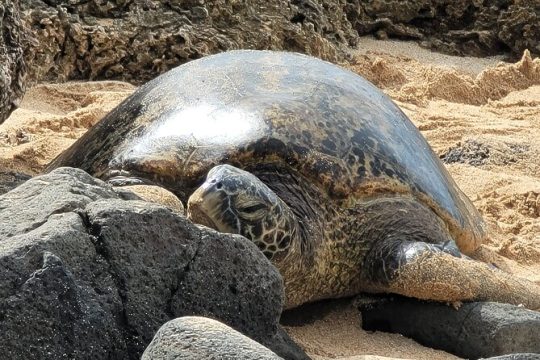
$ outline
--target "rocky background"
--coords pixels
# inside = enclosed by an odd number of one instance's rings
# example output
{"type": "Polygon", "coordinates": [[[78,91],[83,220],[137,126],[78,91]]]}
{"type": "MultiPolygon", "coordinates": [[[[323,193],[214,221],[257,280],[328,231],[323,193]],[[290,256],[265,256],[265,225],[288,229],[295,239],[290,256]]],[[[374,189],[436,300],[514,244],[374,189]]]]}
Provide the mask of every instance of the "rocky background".
{"type": "Polygon", "coordinates": [[[279,49],[303,52],[332,61],[343,60],[345,52],[342,47],[355,46],[359,36],[373,34],[377,36],[419,40],[426,46],[454,54],[482,56],[504,53],[520,56],[526,48],[535,53],[540,53],[540,3],[535,1],[503,0],[418,0],[410,1],[388,0],[270,0],[264,1],[206,0],[136,0],[132,1],[116,0],[22,0],[23,19],[36,40],[27,59],[31,79],[57,81],[72,79],[119,79],[140,83],[184,62],[209,54],[238,48],[279,49]]]}
{"type": "Polygon", "coordinates": [[[25,22],[38,40],[31,57],[26,60],[36,65],[30,71],[30,78],[37,80],[59,81],[71,79],[121,79],[139,84],[181,63],[210,54],[232,49],[282,49],[307,53],[332,61],[340,59],[336,44],[354,45],[357,34],[348,22],[343,5],[333,1],[312,2],[272,0],[261,1],[255,0],[242,1],[222,0],[170,0],[164,1],[142,0],[127,1],[121,0],[89,0],[61,1],[23,0],[25,22]]]}
{"type": "Polygon", "coordinates": [[[0,6],[0,123],[2,123],[17,106],[22,98],[25,88],[25,77],[26,69],[24,63],[23,50],[25,47],[25,43],[23,27],[21,22],[19,9],[17,3],[9,2],[5,3],[1,1],[0,6]]]}
{"type": "Polygon", "coordinates": [[[521,55],[526,48],[536,54],[540,53],[540,1],[518,0],[414,0],[410,1],[388,0],[373,0],[363,1],[355,0],[350,2],[348,16],[354,29],[361,35],[374,34],[379,38],[394,37],[401,39],[413,39],[421,41],[423,46],[454,55],[462,55],[483,56],[507,53],[514,58],[521,55]]]}
{"type": "Polygon", "coordinates": [[[1,9],[3,38],[0,42],[0,57],[4,65],[0,73],[0,88],[5,89],[0,97],[0,124],[22,96],[25,70],[22,61],[22,50],[26,51],[25,59],[28,70],[28,80],[32,83],[43,81],[59,82],[69,80],[118,79],[140,84],[177,65],[213,53],[239,48],[283,50],[303,52],[334,62],[348,59],[347,49],[356,46],[359,36],[373,34],[379,38],[393,38],[418,40],[423,46],[453,54],[483,56],[503,53],[515,58],[528,48],[533,54],[540,53],[540,3],[536,1],[516,0],[413,0],[409,1],[389,0],[262,0],[205,0],[4,0],[1,9]],[[18,17],[19,1],[23,28],[18,17]],[[26,34],[30,34],[29,41],[21,42],[26,34]]]}

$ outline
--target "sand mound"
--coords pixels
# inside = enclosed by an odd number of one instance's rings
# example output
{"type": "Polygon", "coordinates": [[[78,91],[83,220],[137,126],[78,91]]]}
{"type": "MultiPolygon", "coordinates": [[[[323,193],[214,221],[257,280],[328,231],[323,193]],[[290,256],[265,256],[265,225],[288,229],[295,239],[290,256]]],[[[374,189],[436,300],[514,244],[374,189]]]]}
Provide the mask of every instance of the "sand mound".
{"type": "Polygon", "coordinates": [[[32,174],[36,174],[43,170],[44,166],[64,149],[70,145],[88,129],[135,89],[132,85],[120,82],[105,81],[101,82],[54,84],[44,84],[35,86],[28,91],[20,107],[0,128],[0,166],[11,169],[32,174]]]}
{"type": "Polygon", "coordinates": [[[432,65],[422,66],[420,62],[403,56],[390,56],[380,53],[374,59],[372,54],[357,55],[350,66],[352,70],[364,76],[378,86],[387,90],[392,97],[401,101],[424,105],[430,100],[444,100],[456,103],[479,105],[485,104],[490,101],[500,99],[512,92],[518,90],[526,89],[534,85],[540,85],[540,59],[532,59],[529,51],[525,51],[521,60],[514,64],[501,63],[497,66],[485,69],[475,77],[455,69],[441,67],[432,65]]]}

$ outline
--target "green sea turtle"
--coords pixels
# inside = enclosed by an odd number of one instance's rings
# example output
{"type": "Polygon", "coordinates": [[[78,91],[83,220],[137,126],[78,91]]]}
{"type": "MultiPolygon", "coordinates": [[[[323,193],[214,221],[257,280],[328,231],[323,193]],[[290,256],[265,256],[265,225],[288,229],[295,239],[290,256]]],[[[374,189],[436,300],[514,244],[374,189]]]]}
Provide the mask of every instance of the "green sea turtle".
{"type": "Polygon", "coordinates": [[[188,215],[192,220],[224,232],[241,234],[253,241],[279,269],[284,279],[288,307],[319,299],[344,296],[360,292],[392,292],[420,298],[444,301],[471,300],[490,300],[524,304],[531,308],[540,308],[540,287],[461,255],[474,252],[486,236],[484,223],[469,199],[460,191],[426,141],[407,117],[386,95],[360,76],[329,63],[301,54],[265,51],[231,51],[190,62],[160,76],[141,87],[53,162],[48,169],[63,166],[78,167],[115,185],[145,184],[163,186],[188,204],[188,215]]]}

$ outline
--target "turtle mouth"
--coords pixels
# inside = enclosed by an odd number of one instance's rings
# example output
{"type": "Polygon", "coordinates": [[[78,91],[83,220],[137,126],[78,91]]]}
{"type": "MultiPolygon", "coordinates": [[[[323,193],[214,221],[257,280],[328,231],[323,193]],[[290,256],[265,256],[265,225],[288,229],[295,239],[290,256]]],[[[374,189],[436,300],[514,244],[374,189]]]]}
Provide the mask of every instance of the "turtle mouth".
{"type": "Polygon", "coordinates": [[[221,232],[229,233],[234,232],[230,227],[223,223],[220,219],[221,206],[224,200],[220,193],[212,190],[203,185],[194,192],[189,198],[187,206],[187,216],[191,221],[214,229],[221,232]]]}
{"type": "Polygon", "coordinates": [[[206,212],[201,209],[203,208],[196,206],[191,205],[193,204],[188,203],[188,210],[187,215],[188,219],[195,223],[209,227],[219,231],[218,225],[217,227],[216,223],[212,219],[206,212]]]}

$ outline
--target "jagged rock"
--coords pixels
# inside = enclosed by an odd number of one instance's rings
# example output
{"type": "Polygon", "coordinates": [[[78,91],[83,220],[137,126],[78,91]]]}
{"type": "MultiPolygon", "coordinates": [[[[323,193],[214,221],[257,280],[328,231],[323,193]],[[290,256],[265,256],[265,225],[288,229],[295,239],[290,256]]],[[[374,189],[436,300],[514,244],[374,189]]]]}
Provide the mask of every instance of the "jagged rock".
{"type": "Polygon", "coordinates": [[[540,2],[501,0],[492,2],[469,0],[414,0],[410,1],[390,0],[371,0],[365,1],[355,0],[349,1],[347,13],[353,27],[360,35],[377,34],[403,39],[422,40],[423,45],[442,51],[457,55],[466,55],[484,56],[510,52],[518,58],[526,48],[537,55],[540,51],[540,2]]]}
{"type": "Polygon", "coordinates": [[[94,198],[114,198],[114,192],[101,186],[89,176],[75,170],[72,175],[60,172],[53,175],[35,178],[0,197],[0,285],[0,346],[4,357],[14,359],[49,358],[106,358],[107,354],[119,359],[128,359],[127,350],[121,327],[116,323],[121,319],[122,305],[117,289],[108,271],[105,259],[98,255],[90,235],[75,210],[82,208],[94,198]],[[63,182],[72,179],[72,186],[63,182]]]}
{"type": "Polygon", "coordinates": [[[184,359],[200,360],[211,359],[266,360],[275,360],[282,359],[267,348],[252,340],[233,329],[215,320],[202,317],[182,317],[168,322],[161,327],[142,356],[142,360],[161,360],[184,359]]]}
{"type": "Polygon", "coordinates": [[[342,5],[346,1],[260,0],[237,1],[215,0],[170,0],[166,1],[144,0],[125,1],[121,0],[58,0],[54,1],[22,0],[26,14],[25,21],[38,41],[35,50],[31,52],[31,78],[37,80],[98,79],[109,78],[141,83],[184,62],[207,55],[232,49],[280,49],[303,52],[334,61],[342,59],[345,53],[338,48],[338,44],[354,45],[358,34],[350,26],[342,5]]]}
{"type": "Polygon", "coordinates": [[[283,285],[279,273],[253,244],[242,237],[218,233],[207,228],[195,226],[184,217],[165,207],[137,200],[121,200],[111,187],[78,169],[60,168],[48,174],[36,177],[0,197],[0,339],[2,355],[9,359],[47,358],[138,359],[159,327],[170,319],[187,315],[203,315],[218,319],[265,345],[286,358],[301,358],[305,356],[288,337],[283,337],[278,322],[283,300],[283,285]]]}
{"type": "Polygon", "coordinates": [[[490,302],[477,302],[465,303],[457,309],[443,304],[423,301],[401,297],[393,297],[364,302],[358,305],[362,315],[362,327],[366,330],[376,330],[399,333],[413,339],[426,346],[444,350],[465,358],[472,359],[516,353],[540,353],[540,313],[513,305],[490,302]]]}
{"type": "Polygon", "coordinates": [[[24,94],[25,88],[25,80],[26,68],[23,53],[25,44],[25,30],[21,22],[18,1],[9,1],[3,1],[0,5],[0,124],[4,122],[10,114],[18,105],[24,94]]]}
{"type": "Polygon", "coordinates": [[[484,56],[510,52],[517,57],[527,48],[534,54],[540,54],[540,5],[536,2],[501,0],[494,2],[485,2],[473,0],[414,0],[410,1],[390,0],[249,0],[241,2],[222,0],[68,0],[21,0],[25,23],[34,37],[26,56],[31,80],[62,81],[72,79],[118,79],[140,84],[182,63],[207,55],[233,49],[267,49],[303,52],[335,62],[348,58],[344,47],[356,46],[359,35],[373,34],[380,38],[414,39],[429,47],[452,54],[484,56]]]}
{"type": "Polygon", "coordinates": [[[527,49],[536,54],[540,54],[540,2],[536,1],[522,1],[504,1],[503,3],[507,8],[502,10],[497,19],[497,26],[496,26],[498,38],[508,47],[513,51],[518,54],[524,50],[527,49]]]}

